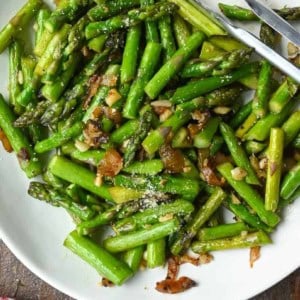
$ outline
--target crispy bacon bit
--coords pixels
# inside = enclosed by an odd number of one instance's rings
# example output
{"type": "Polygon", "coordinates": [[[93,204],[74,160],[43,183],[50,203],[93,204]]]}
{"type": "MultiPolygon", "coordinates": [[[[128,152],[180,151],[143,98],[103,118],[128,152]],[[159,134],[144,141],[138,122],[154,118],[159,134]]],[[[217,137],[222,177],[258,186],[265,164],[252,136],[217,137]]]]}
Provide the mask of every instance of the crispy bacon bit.
{"type": "Polygon", "coordinates": [[[207,264],[211,262],[213,260],[213,256],[211,254],[207,253],[203,253],[199,255],[199,263],[202,264],[207,264]]]}
{"type": "Polygon", "coordinates": [[[86,109],[87,109],[89,105],[91,100],[95,94],[96,94],[101,83],[101,77],[97,75],[95,75],[91,77],[89,81],[89,87],[88,91],[87,96],[83,104],[83,108],[86,109]]]}
{"type": "Polygon", "coordinates": [[[255,246],[257,247],[251,247],[250,252],[250,265],[251,269],[253,267],[255,262],[260,258],[260,251],[261,247],[259,246],[255,246]]]}
{"type": "Polygon", "coordinates": [[[21,148],[19,152],[17,154],[18,159],[21,161],[29,161],[30,159],[30,155],[26,148],[21,148]]]}
{"type": "Polygon", "coordinates": [[[156,290],[162,293],[166,293],[173,294],[183,292],[188,289],[192,287],[196,286],[196,282],[191,279],[187,277],[183,276],[184,277],[180,277],[178,280],[166,279],[164,280],[156,283],[156,290]]]}
{"type": "Polygon", "coordinates": [[[102,286],[107,287],[113,287],[114,285],[111,281],[104,277],[102,279],[102,286]]]}
{"type": "Polygon", "coordinates": [[[107,150],[105,154],[98,167],[98,173],[102,176],[107,176],[112,177],[118,174],[121,170],[123,166],[123,160],[121,156],[118,151],[113,148],[112,148],[108,150],[107,150]]]}
{"type": "Polygon", "coordinates": [[[13,150],[11,145],[7,137],[2,129],[0,127],[0,141],[1,141],[4,148],[7,152],[11,153],[13,150]]]}
{"type": "Polygon", "coordinates": [[[173,149],[170,145],[166,144],[160,148],[159,153],[163,163],[166,169],[169,173],[179,173],[183,172],[185,165],[184,157],[181,152],[177,149],[173,149]]]}
{"type": "Polygon", "coordinates": [[[196,284],[193,280],[189,278],[184,276],[179,278],[180,279],[176,279],[178,275],[179,269],[179,265],[183,263],[190,262],[196,265],[198,265],[198,260],[190,257],[186,255],[182,256],[184,257],[174,256],[170,257],[168,260],[168,270],[167,274],[166,279],[156,283],[156,290],[157,290],[162,293],[166,293],[173,294],[182,292],[196,285],[196,284]]]}
{"type": "Polygon", "coordinates": [[[85,139],[84,142],[88,145],[92,147],[97,147],[102,143],[107,143],[109,139],[109,137],[106,133],[102,131],[100,125],[97,121],[93,120],[89,120],[86,125],[83,131],[83,135],[85,139]]]}

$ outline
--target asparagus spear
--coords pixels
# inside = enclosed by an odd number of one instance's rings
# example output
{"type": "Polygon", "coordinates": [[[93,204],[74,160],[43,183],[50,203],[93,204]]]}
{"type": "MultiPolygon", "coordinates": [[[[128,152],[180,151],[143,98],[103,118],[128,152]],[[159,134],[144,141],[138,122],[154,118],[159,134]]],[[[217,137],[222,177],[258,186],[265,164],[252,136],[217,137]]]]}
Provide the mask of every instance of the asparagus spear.
{"type": "Polygon", "coordinates": [[[74,163],[67,159],[59,156],[54,156],[49,164],[48,168],[51,173],[56,176],[69,182],[74,183],[91,192],[109,201],[112,201],[112,198],[109,192],[109,188],[107,185],[103,184],[100,186],[95,185],[94,180],[95,182],[95,174],[87,169],[75,163],[74,163]]]}
{"type": "Polygon", "coordinates": [[[76,137],[82,133],[83,126],[82,122],[77,122],[79,123],[75,123],[72,127],[68,128],[65,130],[60,131],[52,135],[46,139],[38,142],[35,146],[34,148],[37,153],[43,153],[49,151],[62,145],[69,141],[71,139],[76,137]]]}
{"type": "Polygon", "coordinates": [[[264,206],[263,200],[259,193],[244,181],[240,180],[235,180],[232,176],[231,171],[234,167],[229,163],[224,163],[216,167],[221,174],[238,194],[246,201],[249,205],[258,215],[263,222],[272,227],[276,226],[280,220],[278,215],[271,211],[267,211],[264,206]]]}
{"type": "Polygon", "coordinates": [[[155,99],[159,94],[162,90],[175,75],[182,67],[193,53],[202,43],[204,39],[204,34],[197,32],[190,36],[185,45],[177,50],[174,54],[160,69],[153,77],[148,83],[145,88],[145,91],[151,99],[155,99]]]}
{"type": "Polygon", "coordinates": [[[235,129],[245,121],[247,117],[251,114],[252,111],[253,101],[249,101],[249,102],[242,106],[235,114],[231,120],[230,119],[229,126],[234,129],[235,129]]]}
{"type": "Polygon", "coordinates": [[[269,244],[272,242],[268,235],[262,231],[257,231],[259,232],[250,233],[245,236],[240,235],[230,238],[219,239],[210,241],[200,242],[197,241],[192,244],[192,250],[196,253],[203,253],[211,251],[231,249],[246,248],[265,245],[265,244],[269,244]]]}
{"type": "Polygon", "coordinates": [[[130,174],[149,175],[155,175],[161,172],[164,168],[164,166],[161,160],[157,159],[152,159],[150,160],[145,160],[141,162],[136,161],[136,162],[131,163],[128,167],[125,167],[121,170],[130,174]]]}
{"type": "Polygon", "coordinates": [[[253,113],[259,118],[263,117],[267,114],[268,108],[268,102],[270,98],[271,90],[271,89],[272,67],[268,61],[264,60],[262,63],[262,66],[259,75],[258,83],[258,87],[256,93],[256,95],[253,101],[252,108],[253,113]]]}
{"type": "Polygon", "coordinates": [[[187,23],[180,15],[176,14],[173,17],[173,28],[176,41],[179,48],[185,45],[191,33],[190,29],[187,23]]]}
{"type": "MultiPolygon", "coordinates": [[[[156,21],[146,20],[145,22],[146,38],[147,42],[159,42],[159,35],[156,21]]],[[[152,5],[156,2],[153,0],[140,0],[141,7],[144,8],[145,8],[150,5],[152,5]]]]}
{"type": "Polygon", "coordinates": [[[75,202],[66,194],[62,191],[54,188],[49,185],[38,182],[31,182],[28,190],[28,194],[33,197],[40,200],[45,201],[53,206],[62,207],[69,211],[81,220],[88,220],[92,218],[96,213],[90,208],[82,205],[75,202]]]}
{"type": "Polygon", "coordinates": [[[178,14],[197,29],[201,31],[207,35],[207,36],[218,35],[226,35],[226,32],[215,22],[210,18],[205,10],[201,7],[189,1],[179,0],[169,0],[169,1],[174,3],[179,6],[178,14]]]}
{"type": "Polygon", "coordinates": [[[166,256],[166,238],[161,238],[163,239],[159,239],[152,242],[147,243],[147,267],[149,268],[153,268],[157,267],[162,266],[165,264],[166,256]]]}
{"type": "Polygon", "coordinates": [[[271,48],[275,48],[279,41],[280,41],[280,37],[278,33],[271,27],[267,24],[262,22],[259,35],[261,41],[271,48]]]}
{"type": "Polygon", "coordinates": [[[145,112],[141,117],[138,128],[136,128],[136,132],[135,133],[128,141],[124,155],[123,159],[124,161],[124,166],[127,167],[132,163],[135,157],[136,152],[140,146],[142,142],[147,135],[151,127],[152,116],[152,112],[145,112]]]}
{"type": "Polygon", "coordinates": [[[242,222],[238,222],[236,223],[224,224],[215,226],[213,227],[208,227],[200,229],[197,236],[200,241],[206,241],[215,240],[221,238],[226,238],[236,236],[244,232],[249,230],[248,226],[242,222]]]}
{"type": "Polygon", "coordinates": [[[182,176],[177,176],[165,175],[149,177],[141,176],[128,176],[120,174],[114,177],[114,184],[117,186],[123,186],[123,187],[136,189],[141,191],[156,192],[160,192],[175,195],[179,195],[182,199],[192,201],[195,199],[202,187],[201,181],[200,183],[198,179],[186,178],[182,176]]]}
{"type": "Polygon", "coordinates": [[[187,224],[186,227],[184,227],[178,232],[176,237],[171,246],[171,250],[172,254],[177,255],[188,249],[190,245],[192,240],[196,235],[198,231],[205,223],[211,216],[221,204],[226,197],[226,193],[219,187],[215,187],[214,191],[206,202],[198,211],[193,217],[187,224]]]}
{"type": "Polygon", "coordinates": [[[149,20],[155,20],[172,13],[177,9],[177,6],[172,3],[162,1],[145,8],[136,9],[130,10],[127,14],[121,15],[116,16],[104,21],[92,22],[87,25],[85,29],[85,34],[87,39],[90,39],[102,33],[110,33],[120,29],[127,28],[138,24],[144,21],[149,20]]]}
{"type": "Polygon", "coordinates": [[[280,113],[276,114],[269,114],[263,118],[258,121],[246,134],[244,137],[244,140],[249,140],[264,141],[269,135],[270,131],[272,127],[277,127],[281,125],[292,111],[292,110],[295,105],[295,103],[291,102],[289,102],[283,109],[280,113]]]}
{"type": "Polygon", "coordinates": [[[294,83],[291,79],[288,78],[288,79],[284,81],[280,87],[275,91],[271,98],[269,102],[269,108],[271,112],[276,113],[280,113],[285,106],[295,95],[298,89],[298,85],[294,83]]]}
{"type": "MultiPolygon", "coordinates": [[[[219,3],[219,7],[221,11],[222,11],[224,15],[231,19],[242,21],[256,21],[260,19],[254,14],[252,10],[248,9],[235,5],[228,5],[223,3],[219,3]]],[[[299,20],[300,16],[300,8],[298,7],[285,7],[281,9],[274,9],[274,11],[286,20],[299,20]]]]}
{"type": "Polygon", "coordinates": [[[144,252],[144,245],[137,247],[126,251],[123,255],[123,261],[129,266],[131,270],[135,273],[139,270],[142,260],[144,252]]]}
{"type": "Polygon", "coordinates": [[[265,193],[265,209],[275,212],[277,208],[279,200],[280,186],[281,175],[282,169],[282,163],[284,143],[284,131],[279,128],[272,128],[270,134],[270,142],[268,154],[268,160],[267,175],[265,193]]]}
{"type": "Polygon", "coordinates": [[[140,0],[119,0],[115,1],[111,1],[107,2],[107,1],[103,2],[103,1],[98,4],[90,9],[87,14],[91,21],[98,21],[110,18],[111,17],[119,14],[129,9],[136,7],[140,5],[140,0]]]}
{"type": "Polygon", "coordinates": [[[214,117],[209,119],[202,131],[201,131],[194,136],[194,146],[198,148],[208,148],[211,144],[211,142],[218,128],[220,123],[220,119],[218,117],[214,117]]]}
{"type": "Polygon", "coordinates": [[[280,194],[281,197],[286,200],[290,198],[294,193],[296,191],[300,184],[300,162],[298,162],[285,176],[281,185],[280,194]]]}
{"type": "Polygon", "coordinates": [[[239,143],[239,142],[235,136],[234,131],[232,130],[230,126],[223,122],[221,122],[220,126],[220,130],[223,137],[225,141],[233,159],[237,166],[241,167],[243,169],[247,172],[246,181],[247,183],[251,184],[260,185],[260,182],[255,172],[252,167],[250,162],[243,148],[239,143]]]}
{"type": "Polygon", "coordinates": [[[154,225],[147,229],[144,229],[122,235],[118,235],[104,240],[103,244],[106,249],[112,253],[120,252],[140,246],[168,236],[178,230],[180,226],[178,220],[175,218],[164,222],[160,222],[154,225]]]}
{"type": "Polygon", "coordinates": [[[155,130],[151,131],[148,135],[144,140],[142,144],[146,152],[151,155],[155,153],[163,144],[167,137],[170,132],[174,134],[184,125],[189,121],[191,117],[191,113],[196,109],[201,106],[201,99],[196,99],[189,102],[179,105],[176,110],[175,113],[164,122],[155,130]]]}
{"type": "Polygon", "coordinates": [[[40,42],[45,28],[44,24],[46,20],[50,17],[51,13],[51,12],[48,8],[44,7],[38,11],[36,20],[36,24],[35,45],[36,45],[40,42]]]}
{"type": "Polygon", "coordinates": [[[148,42],[144,51],[138,70],[137,76],[130,88],[123,110],[123,117],[132,119],[135,118],[142,104],[144,97],[144,89],[146,85],[149,81],[151,77],[154,73],[159,62],[160,56],[161,48],[160,44],[153,42],[148,42]]]}
{"type": "MultiPolygon", "coordinates": [[[[226,75],[214,76],[194,81],[191,82],[181,87],[177,88],[177,89],[171,99],[172,103],[176,104],[184,102],[200,96],[204,94],[212,91],[217,88],[223,87],[233,83],[240,79],[245,77],[256,72],[257,68],[256,64],[251,63],[242,66],[235,71],[226,75]]],[[[150,85],[148,84],[146,88],[147,93],[147,87],[150,85]]]]}
{"type": "Polygon", "coordinates": [[[113,282],[115,284],[120,285],[130,278],[133,274],[132,270],[123,262],[114,257],[114,256],[96,243],[90,239],[85,237],[80,236],[76,231],[72,231],[68,236],[64,242],[64,246],[65,246],[84,260],[97,270],[98,273],[102,276],[113,282]]]}
{"type": "Polygon", "coordinates": [[[101,53],[97,53],[87,65],[83,69],[80,73],[74,80],[75,85],[71,88],[67,90],[59,101],[52,104],[45,110],[40,120],[43,125],[48,125],[62,119],[70,114],[82,99],[81,99],[85,94],[89,86],[89,81],[90,77],[94,75],[102,64],[104,64],[109,54],[109,50],[107,49],[101,53]]]}
{"type": "Polygon", "coordinates": [[[17,13],[0,32],[0,53],[1,53],[7,48],[11,41],[13,37],[15,37],[19,31],[25,27],[30,21],[34,15],[35,15],[42,4],[42,0],[28,0],[26,3],[17,13]]]}
{"type": "Polygon", "coordinates": [[[17,98],[21,92],[22,84],[20,84],[20,75],[22,76],[21,64],[22,48],[21,43],[17,40],[16,40],[10,45],[9,50],[9,100],[10,104],[13,108],[15,113],[18,114],[22,113],[22,107],[18,104],[17,99],[17,98]]]}
{"type": "Polygon", "coordinates": [[[138,57],[139,47],[140,47],[141,35],[142,30],[140,25],[137,25],[132,27],[128,30],[126,42],[124,50],[123,55],[121,70],[121,83],[123,84],[131,82],[135,77],[138,57]]]}
{"type": "Polygon", "coordinates": [[[88,18],[87,16],[83,16],[83,17],[79,19],[77,23],[73,25],[68,36],[68,43],[63,53],[64,57],[68,57],[70,55],[81,48],[84,44],[85,40],[84,29],[88,22],[88,18]]]}
{"type": "Polygon", "coordinates": [[[26,111],[19,117],[14,121],[14,126],[17,127],[26,127],[30,125],[38,122],[40,118],[43,114],[51,102],[47,100],[38,102],[37,107],[32,106],[31,108],[26,111]]]}
{"type": "Polygon", "coordinates": [[[58,6],[56,10],[53,11],[50,17],[45,23],[45,28],[50,32],[54,32],[61,28],[61,26],[65,23],[72,22],[77,18],[86,10],[89,5],[89,0],[75,0],[71,1],[66,1],[62,2],[62,4],[58,6]]]}
{"type": "Polygon", "coordinates": [[[164,61],[167,61],[173,56],[176,51],[176,47],[171,25],[171,17],[169,16],[165,16],[165,17],[158,20],[158,26],[160,34],[161,44],[162,45],[164,61]]]}
{"type": "Polygon", "coordinates": [[[85,151],[83,152],[77,149],[73,144],[74,143],[67,143],[63,145],[62,145],[61,149],[63,154],[67,155],[76,160],[81,161],[94,166],[98,166],[100,161],[102,160],[105,154],[105,150],[98,150],[94,149],[85,151]]]}
{"type": "Polygon", "coordinates": [[[250,226],[259,230],[262,230],[266,232],[271,232],[274,230],[273,229],[262,222],[258,215],[249,210],[245,205],[241,203],[237,204],[232,203],[232,201],[228,201],[228,207],[229,209],[237,218],[250,225],[250,226]]]}
{"type": "Polygon", "coordinates": [[[43,97],[52,102],[57,102],[61,96],[71,80],[75,73],[77,69],[81,59],[81,57],[78,53],[74,53],[72,54],[71,54],[66,63],[66,67],[65,71],[62,72],[61,75],[56,78],[53,82],[47,83],[41,88],[41,92],[43,96],[43,97]]]}
{"type": "Polygon", "coordinates": [[[119,234],[122,234],[128,232],[134,231],[140,228],[145,228],[149,224],[154,224],[164,217],[173,216],[181,216],[185,217],[189,215],[194,211],[194,207],[189,201],[181,200],[176,200],[173,202],[159,205],[153,208],[150,208],[132,215],[132,216],[119,220],[113,225],[114,230],[119,234]]]}
{"type": "Polygon", "coordinates": [[[219,3],[218,5],[223,14],[227,17],[231,19],[242,21],[257,21],[260,19],[252,12],[254,11],[235,5],[228,5],[223,3],[219,3]]]}
{"type": "Polygon", "coordinates": [[[2,95],[0,93],[0,127],[4,132],[17,156],[22,170],[26,173],[27,177],[31,178],[36,176],[42,173],[42,166],[40,161],[38,157],[32,148],[29,141],[20,128],[14,128],[13,124],[16,118],[14,114],[5,101],[2,95]]]}

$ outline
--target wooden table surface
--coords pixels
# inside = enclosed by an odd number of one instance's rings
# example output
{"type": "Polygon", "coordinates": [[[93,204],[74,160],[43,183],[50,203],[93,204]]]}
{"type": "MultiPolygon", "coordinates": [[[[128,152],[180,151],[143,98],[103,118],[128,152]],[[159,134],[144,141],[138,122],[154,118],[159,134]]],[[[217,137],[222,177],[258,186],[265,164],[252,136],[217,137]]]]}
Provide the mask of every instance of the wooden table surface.
{"type": "MultiPolygon", "coordinates": [[[[38,300],[42,299],[49,300],[69,300],[73,299],[61,293],[44,282],[29,271],[25,266],[21,264],[4,244],[0,239],[0,296],[6,296],[14,298],[18,300],[38,300]]],[[[300,300],[300,267],[299,269],[276,285],[263,293],[251,299],[252,300],[300,300]]]]}

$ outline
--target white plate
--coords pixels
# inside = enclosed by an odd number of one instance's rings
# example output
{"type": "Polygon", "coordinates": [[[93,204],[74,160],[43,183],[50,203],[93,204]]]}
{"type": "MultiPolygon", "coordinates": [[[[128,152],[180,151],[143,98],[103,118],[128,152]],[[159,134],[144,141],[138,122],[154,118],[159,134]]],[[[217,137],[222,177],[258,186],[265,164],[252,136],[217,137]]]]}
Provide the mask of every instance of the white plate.
{"type": "MultiPolygon", "coordinates": [[[[300,266],[300,201],[287,208],[277,231],[272,236],[273,244],[262,248],[261,257],[255,264],[253,270],[249,266],[249,250],[239,250],[214,253],[215,260],[211,263],[197,268],[192,266],[186,265],[182,267],[180,273],[189,276],[198,282],[199,286],[179,295],[164,295],[154,291],[155,282],[164,278],[166,270],[158,269],[141,272],[133,279],[122,287],[104,288],[98,285],[100,279],[97,273],[92,268],[62,246],[66,236],[74,227],[68,215],[61,209],[54,208],[27,196],[27,189],[29,182],[19,168],[14,154],[9,155],[0,148],[0,236],[17,257],[30,269],[48,283],[65,293],[77,299],[170,299],[204,299],[208,300],[219,299],[225,300],[246,299],[257,294],[271,286],[300,266]]],[[[19,0],[10,0],[0,5],[0,27],[2,27],[15,12],[25,1],[19,0]]],[[[0,76],[0,91],[7,97],[8,74],[7,69],[7,52],[0,56],[1,71],[0,76]]],[[[286,1],[274,0],[269,2],[277,7],[285,4],[296,5],[293,1],[286,1]]],[[[226,2],[237,3],[237,1],[227,0],[226,2]]],[[[258,30],[252,26],[251,30],[258,30]]]]}

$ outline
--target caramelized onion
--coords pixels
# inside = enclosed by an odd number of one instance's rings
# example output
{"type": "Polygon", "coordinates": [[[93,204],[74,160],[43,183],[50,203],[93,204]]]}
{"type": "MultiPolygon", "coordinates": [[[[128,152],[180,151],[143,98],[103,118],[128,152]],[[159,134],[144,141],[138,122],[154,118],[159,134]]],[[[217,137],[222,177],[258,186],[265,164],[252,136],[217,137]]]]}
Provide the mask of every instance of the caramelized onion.
{"type": "Polygon", "coordinates": [[[13,150],[11,145],[8,139],[2,129],[0,127],[0,141],[1,141],[4,148],[7,152],[11,153],[13,150]]]}
{"type": "Polygon", "coordinates": [[[185,166],[184,157],[180,150],[172,148],[170,145],[166,144],[160,148],[159,153],[166,170],[170,173],[180,173],[184,171],[185,166]]]}
{"type": "Polygon", "coordinates": [[[96,172],[102,175],[100,176],[107,176],[112,177],[118,174],[121,170],[123,166],[123,160],[121,156],[118,151],[113,148],[112,148],[108,150],[107,150],[105,154],[98,167],[98,172],[96,172]]]}

